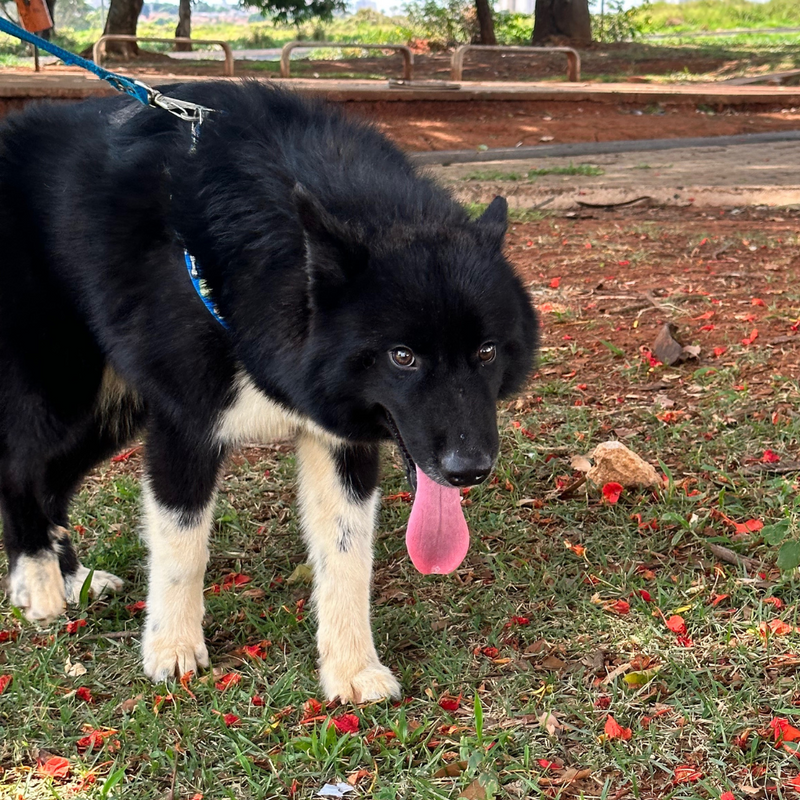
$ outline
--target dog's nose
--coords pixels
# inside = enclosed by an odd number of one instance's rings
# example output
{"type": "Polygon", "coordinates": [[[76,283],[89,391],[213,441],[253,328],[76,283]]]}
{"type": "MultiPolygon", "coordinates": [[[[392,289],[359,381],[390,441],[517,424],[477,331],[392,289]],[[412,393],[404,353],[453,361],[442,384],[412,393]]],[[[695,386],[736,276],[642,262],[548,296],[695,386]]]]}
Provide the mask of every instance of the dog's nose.
{"type": "Polygon", "coordinates": [[[483,455],[463,456],[454,451],[447,454],[441,459],[441,474],[451,484],[457,486],[471,486],[483,482],[491,472],[493,460],[489,455],[483,455]]]}

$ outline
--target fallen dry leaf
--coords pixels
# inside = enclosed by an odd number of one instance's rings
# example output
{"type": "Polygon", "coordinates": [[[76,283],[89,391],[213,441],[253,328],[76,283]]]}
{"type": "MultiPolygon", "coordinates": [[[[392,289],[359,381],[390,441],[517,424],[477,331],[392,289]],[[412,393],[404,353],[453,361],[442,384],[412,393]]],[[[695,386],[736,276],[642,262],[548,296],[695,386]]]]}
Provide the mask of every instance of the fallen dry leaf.
{"type": "Polygon", "coordinates": [[[563,726],[553,712],[545,712],[537,718],[539,725],[550,735],[556,735],[563,731],[563,726]]]}

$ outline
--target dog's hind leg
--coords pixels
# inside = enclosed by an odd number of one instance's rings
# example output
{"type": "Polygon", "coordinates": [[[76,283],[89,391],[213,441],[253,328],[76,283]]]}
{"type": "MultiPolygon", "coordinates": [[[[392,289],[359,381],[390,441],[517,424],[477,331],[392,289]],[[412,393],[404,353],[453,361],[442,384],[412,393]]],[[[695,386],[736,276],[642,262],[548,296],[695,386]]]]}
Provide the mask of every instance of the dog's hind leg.
{"type": "Polygon", "coordinates": [[[8,590],[11,604],[20,608],[29,620],[46,623],[58,617],[65,611],[66,596],[59,555],[54,546],[52,524],[42,510],[33,483],[21,480],[7,471],[0,479],[0,490],[2,494],[3,540],[9,562],[8,590]]]}
{"type": "Polygon", "coordinates": [[[373,641],[370,619],[370,597],[374,534],[378,504],[378,448],[373,445],[340,445],[305,432],[298,440],[299,484],[299,499],[305,538],[307,542],[314,574],[314,602],[318,619],[318,644],[320,659],[320,679],[326,698],[357,702],[400,696],[400,686],[388,668],[380,663],[373,641]]]}
{"type": "Polygon", "coordinates": [[[90,594],[96,597],[110,591],[121,591],[124,581],[112,573],[100,570],[91,570],[79,561],[72,544],[69,529],[68,512],[70,501],[81,479],[94,465],[114,451],[120,442],[115,439],[93,429],[86,434],[72,451],[49,462],[45,472],[45,489],[43,493],[43,506],[48,518],[54,522],[50,532],[52,546],[58,555],[68,604],[78,604],[84,583],[91,573],[90,594]]]}
{"type": "Polygon", "coordinates": [[[193,442],[185,435],[162,427],[151,430],[148,438],[147,473],[143,483],[144,535],[149,551],[149,583],[146,620],[142,643],[145,675],[157,682],[208,666],[209,662],[202,627],[204,609],[203,580],[209,553],[208,544],[219,468],[223,455],[221,448],[210,444],[208,437],[193,442]]]}

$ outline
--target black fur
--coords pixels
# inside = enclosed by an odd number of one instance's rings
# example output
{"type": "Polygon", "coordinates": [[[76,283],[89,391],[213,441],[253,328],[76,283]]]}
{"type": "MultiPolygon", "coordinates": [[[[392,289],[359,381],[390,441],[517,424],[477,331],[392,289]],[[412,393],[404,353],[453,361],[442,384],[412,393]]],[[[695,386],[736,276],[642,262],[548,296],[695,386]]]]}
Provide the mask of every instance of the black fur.
{"type": "Polygon", "coordinates": [[[477,222],[442,189],[415,170],[401,152],[370,127],[347,120],[338,110],[257,84],[207,83],[165,89],[167,93],[220,110],[206,121],[194,153],[188,124],[122,97],[73,105],[41,105],[9,118],[0,128],[0,495],[8,559],[45,548],[53,525],[65,525],[69,500],[86,471],[145,428],[147,433],[147,470],[156,499],[191,520],[212,496],[226,448],[214,435],[221,411],[235,400],[235,376],[242,367],[264,394],[350,443],[337,454],[340,473],[352,496],[364,500],[377,483],[377,443],[397,430],[404,451],[434,479],[447,482],[441,461],[457,450],[465,461],[494,461],[498,448],[495,401],[517,390],[529,372],[539,329],[525,292],[502,253],[507,207],[498,199],[477,222]],[[197,259],[229,331],[212,318],[192,288],[183,263],[184,244],[197,259]],[[104,373],[109,366],[125,382],[112,407],[98,408],[104,373]],[[391,361],[390,351],[402,344],[416,353],[415,366],[402,370],[391,361]],[[483,365],[477,353],[486,341],[497,343],[497,359],[483,365]]]}
{"type": "Polygon", "coordinates": [[[340,448],[336,453],[336,464],[340,478],[346,489],[355,500],[363,502],[370,496],[378,484],[379,476],[379,454],[377,446],[373,445],[351,445],[340,448]]]}

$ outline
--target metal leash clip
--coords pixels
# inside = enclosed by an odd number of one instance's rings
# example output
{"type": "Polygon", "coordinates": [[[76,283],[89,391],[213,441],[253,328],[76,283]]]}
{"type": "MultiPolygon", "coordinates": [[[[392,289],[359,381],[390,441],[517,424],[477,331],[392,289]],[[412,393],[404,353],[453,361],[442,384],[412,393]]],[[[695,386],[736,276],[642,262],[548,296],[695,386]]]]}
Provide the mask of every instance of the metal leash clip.
{"type": "Polygon", "coordinates": [[[202,124],[208,114],[215,113],[214,109],[168,96],[136,80],[137,84],[147,91],[148,105],[154,108],[159,108],[166,111],[183,120],[196,125],[202,124]]]}

